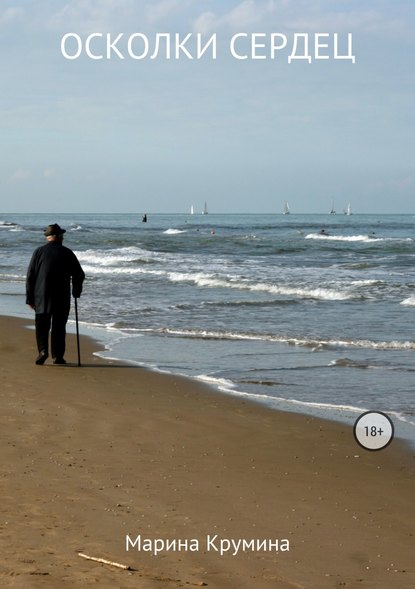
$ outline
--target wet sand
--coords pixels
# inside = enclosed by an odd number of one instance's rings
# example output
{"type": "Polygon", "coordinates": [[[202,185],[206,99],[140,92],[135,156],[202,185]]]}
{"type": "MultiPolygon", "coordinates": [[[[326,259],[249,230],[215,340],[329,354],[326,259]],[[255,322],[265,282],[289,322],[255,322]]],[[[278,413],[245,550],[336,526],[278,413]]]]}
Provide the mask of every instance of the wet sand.
{"type": "Polygon", "coordinates": [[[93,355],[98,346],[86,337],[81,340],[83,367],[77,367],[74,336],[68,336],[68,366],[35,365],[35,338],[26,321],[2,316],[0,320],[1,384],[0,395],[1,443],[0,586],[6,588],[166,588],[202,586],[218,589],[244,588],[309,589],[341,588],[408,589],[415,587],[415,455],[396,439],[384,451],[370,452],[357,446],[350,427],[295,414],[276,412],[236,398],[226,397],[192,380],[155,373],[116,362],[105,361],[93,355]],[[125,570],[81,558],[79,552],[124,564],[133,570],[125,570]],[[267,540],[280,541],[280,551],[257,549],[267,540]],[[134,541],[140,535],[142,545],[126,551],[126,535],[134,541]],[[220,548],[233,541],[241,547],[220,554],[220,548]],[[159,550],[168,541],[181,550],[159,550]],[[249,549],[241,550],[243,539],[249,549]],[[207,538],[217,538],[208,546],[207,538]]]}

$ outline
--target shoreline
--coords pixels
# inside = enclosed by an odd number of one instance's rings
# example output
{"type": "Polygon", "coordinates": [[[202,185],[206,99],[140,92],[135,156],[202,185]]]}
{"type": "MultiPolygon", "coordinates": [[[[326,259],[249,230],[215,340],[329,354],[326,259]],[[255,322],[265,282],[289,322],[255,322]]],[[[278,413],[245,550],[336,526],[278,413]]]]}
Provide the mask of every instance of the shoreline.
{"type": "MultiPolygon", "coordinates": [[[[116,340],[109,338],[106,326],[90,325],[86,323],[80,323],[81,327],[90,332],[84,335],[95,341],[98,346],[104,347],[95,353],[104,360],[123,362],[135,367],[152,372],[188,379],[209,388],[219,394],[253,403],[268,410],[286,413],[291,413],[322,420],[346,425],[352,428],[357,418],[362,414],[370,410],[376,411],[377,407],[360,408],[356,406],[352,406],[309,402],[292,399],[277,398],[240,390],[234,382],[222,382],[222,379],[211,378],[205,375],[195,375],[183,373],[172,369],[162,369],[156,366],[125,358],[113,352],[113,345],[124,339],[133,337],[117,328],[112,328],[121,334],[116,340]]],[[[408,445],[410,451],[415,451],[415,425],[395,411],[382,410],[394,421],[394,437],[408,445]]],[[[72,326],[74,330],[74,320],[72,320],[72,326]]],[[[146,338],[145,334],[139,337],[146,338]]],[[[171,345],[175,345],[172,340],[171,345]]]]}
{"type": "MultiPolygon", "coordinates": [[[[183,379],[190,384],[194,383],[196,388],[201,387],[212,394],[234,399],[237,402],[245,402],[268,411],[275,411],[282,414],[297,415],[319,421],[342,425],[353,429],[354,422],[360,414],[369,410],[356,407],[346,407],[334,405],[328,408],[322,404],[316,404],[293,400],[276,400],[271,397],[264,399],[259,398],[254,394],[224,386],[207,378],[189,375],[160,368],[115,356],[107,355],[112,353],[113,340],[106,346],[104,339],[94,336],[99,330],[106,334],[106,328],[102,326],[91,326],[86,323],[82,326],[89,330],[91,334],[80,335],[81,342],[83,338],[90,341],[91,345],[96,347],[93,355],[105,362],[115,363],[119,362],[126,365],[155,375],[159,374],[167,377],[183,379]]],[[[391,418],[395,419],[394,426],[394,437],[392,443],[396,441],[401,444],[403,451],[415,455],[415,439],[409,435],[406,437],[399,427],[409,428],[414,426],[393,412],[386,412],[391,418]]],[[[74,319],[69,319],[71,330],[68,335],[74,337],[74,319]]],[[[130,337],[121,332],[123,338],[130,337]]]]}
{"type": "MultiPolygon", "coordinates": [[[[96,347],[95,355],[105,361],[125,363],[130,366],[157,374],[180,378],[189,379],[199,385],[208,387],[212,391],[218,394],[252,403],[271,411],[301,415],[308,417],[345,425],[352,428],[357,418],[362,414],[370,410],[377,411],[377,407],[360,408],[356,406],[331,405],[301,401],[294,399],[277,398],[270,396],[265,398],[255,394],[238,389],[233,382],[231,386],[202,376],[183,373],[169,369],[162,369],[156,366],[125,358],[116,354],[112,355],[114,342],[116,343],[131,336],[114,327],[121,334],[115,340],[109,336],[107,326],[91,324],[81,321],[79,327],[87,332],[80,335],[92,341],[96,347]]],[[[415,452],[415,425],[395,411],[380,410],[388,415],[394,423],[394,440],[399,440],[408,446],[408,451],[415,452]]],[[[4,317],[14,317],[32,322],[33,312],[24,313],[17,311],[12,307],[4,317]]],[[[67,327],[68,335],[75,335],[75,320],[71,312],[67,327]]],[[[0,301],[5,298],[0,296],[0,301]]]]}
{"type": "MultiPolygon", "coordinates": [[[[0,394],[2,427],[0,431],[4,470],[1,480],[1,543],[4,557],[0,572],[3,587],[83,587],[164,588],[206,585],[214,589],[249,588],[306,589],[345,588],[408,589],[415,583],[413,557],[415,468],[413,455],[399,439],[381,452],[368,452],[357,446],[349,426],[302,415],[272,411],[255,403],[225,395],[191,379],[162,374],[96,357],[97,344],[85,336],[81,336],[83,366],[34,366],[35,342],[26,320],[0,316],[3,389],[0,394]],[[125,551],[126,534],[149,542],[199,540],[198,550],[154,550],[125,551]],[[206,548],[207,535],[223,540],[255,540],[255,549],[222,554],[206,548]],[[78,557],[79,552],[125,564],[135,570],[126,571],[78,557]],[[290,550],[274,550],[277,540],[289,540],[290,550]],[[275,544],[273,550],[256,549],[268,538],[275,544]]],[[[75,338],[69,334],[67,361],[76,359],[75,338]]]]}
{"type": "MultiPolygon", "coordinates": [[[[356,406],[330,405],[295,400],[271,397],[261,398],[261,396],[238,389],[234,383],[230,386],[210,379],[167,369],[125,358],[116,354],[112,355],[114,342],[131,337],[114,327],[114,331],[119,331],[120,337],[114,339],[110,337],[106,326],[91,324],[81,321],[79,329],[87,331],[80,336],[92,341],[96,347],[94,354],[104,361],[118,362],[153,373],[174,377],[188,379],[198,385],[205,386],[218,394],[252,403],[271,411],[301,415],[308,417],[345,425],[352,428],[359,415],[371,410],[376,411],[377,407],[360,408],[356,406]]],[[[408,451],[415,452],[415,425],[395,411],[381,410],[391,418],[394,423],[394,440],[399,440],[408,446],[408,451]]],[[[32,310],[26,314],[18,311],[13,307],[8,314],[0,315],[6,317],[13,317],[31,322],[33,318],[32,310]]],[[[71,311],[67,327],[67,334],[72,337],[75,333],[75,320],[71,311]]]]}

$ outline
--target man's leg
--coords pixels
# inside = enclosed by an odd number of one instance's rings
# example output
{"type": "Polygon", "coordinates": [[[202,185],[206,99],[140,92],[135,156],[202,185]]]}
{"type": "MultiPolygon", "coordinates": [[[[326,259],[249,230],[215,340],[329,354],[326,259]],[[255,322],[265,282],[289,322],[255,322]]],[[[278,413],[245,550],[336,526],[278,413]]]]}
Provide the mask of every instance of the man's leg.
{"type": "Polygon", "coordinates": [[[66,332],[66,325],[68,318],[68,313],[64,311],[53,312],[52,319],[51,344],[52,356],[54,359],[55,363],[64,363],[65,346],[66,332]]]}
{"type": "Polygon", "coordinates": [[[48,356],[48,351],[49,347],[48,344],[49,334],[51,322],[51,315],[48,313],[44,313],[35,315],[35,320],[36,338],[39,354],[36,360],[36,364],[41,365],[44,363],[48,356]]]}

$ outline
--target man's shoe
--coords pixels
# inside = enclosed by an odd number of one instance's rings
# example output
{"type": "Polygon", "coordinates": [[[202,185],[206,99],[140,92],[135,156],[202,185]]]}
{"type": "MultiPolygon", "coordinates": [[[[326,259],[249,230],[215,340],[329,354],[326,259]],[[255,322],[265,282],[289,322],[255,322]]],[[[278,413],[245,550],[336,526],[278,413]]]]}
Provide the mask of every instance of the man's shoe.
{"type": "Polygon", "coordinates": [[[48,358],[48,354],[44,352],[41,352],[36,359],[35,362],[36,365],[43,365],[47,358],[48,358]]]}
{"type": "Polygon", "coordinates": [[[65,365],[66,364],[66,360],[63,358],[55,358],[53,362],[55,364],[61,365],[65,365]]]}

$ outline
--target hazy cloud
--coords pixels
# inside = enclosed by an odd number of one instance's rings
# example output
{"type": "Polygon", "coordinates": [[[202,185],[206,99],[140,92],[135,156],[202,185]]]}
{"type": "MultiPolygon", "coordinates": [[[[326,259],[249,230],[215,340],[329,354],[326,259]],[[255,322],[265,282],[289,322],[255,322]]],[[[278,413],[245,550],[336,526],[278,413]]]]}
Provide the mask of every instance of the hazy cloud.
{"type": "Polygon", "coordinates": [[[377,33],[389,33],[394,34],[405,31],[408,27],[403,16],[397,16],[401,11],[394,11],[396,4],[385,2],[382,7],[373,8],[362,2],[361,4],[320,1],[311,3],[307,0],[298,0],[294,2],[290,0],[243,0],[229,10],[224,6],[222,11],[207,10],[203,12],[193,20],[193,29],[205,34],[214,32],[225,28],[233,30],[250,30],[254,27],[262,26],[266,30],[271,27],[274,31],[292,30],[298,32],[346,32],[363,31],[377,33]]]}
{"type": "Polygon", "coordinates": [[[414,184],[414,178],[411,176],[405,176],[407,177],[398,178],[391,181],[390,182],[391,187],[400,190],[406,190],[412,188],[414,184]]]}
{"type": "Polygon", "coordinates": [[[7,23],[20,19],[23,15],[24,14],[24,10],[20,7],[10,7],[6,9],[0,9],[0,25],[7,23]]]}
{"type": "Polygon", "coordinates": [[[29,179],[30,177],[30,173],[28,170],[24,169],[17,169],[9,178],[9,182],[13,184],[23,182],[29,179]]]}
{"type": "Polygon", "coordinates": [[[52,25],[59,28],[63,26],[67,29],[75,26],[77,31],[87,30],[88,31],[106,31],[116,26],[124,25],[130,22],[130,17],[135,5],[131,0],[72,0],[64,5],[62,9],[52,15],[48,22],[52,25]]]}
{"type": "Polygon", "coordinates": [[[254,0],[244,0],[231,10],[220,15],[210,11],[202,12],[194,21],[193,26],[194,30],[207,34],[223,28],[239,29],[243,30],[257,24],[261,23],[267,15],[270,15],[275,9],[275,2],[271,1],[263,2],[258,2],[254,0]]]}
{"type": "Polygon", "coordinates": [[[194,5],[194,0],[162,0],[158,2],[153,2],[148,4],[145,12],[148,19],[151,23],[157,22],[178,13],[181,13],[189,8],[193,3],[194,5]]]}

